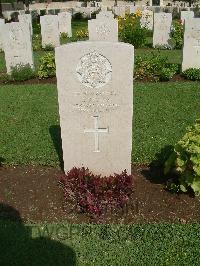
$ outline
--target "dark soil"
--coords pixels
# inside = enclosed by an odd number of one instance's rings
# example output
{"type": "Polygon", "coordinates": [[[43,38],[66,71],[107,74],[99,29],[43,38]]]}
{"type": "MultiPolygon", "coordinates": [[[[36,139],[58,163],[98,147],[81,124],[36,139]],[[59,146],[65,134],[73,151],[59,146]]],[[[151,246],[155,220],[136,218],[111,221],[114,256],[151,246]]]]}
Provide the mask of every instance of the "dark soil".
{"type": "Polygon", "coordinates": [[[124,210],[114,211],[99,218],[94,218],[87,215],[79,213],[71,203],[64,204],[63,199],[63,193],[57,179],[64,173],[60,170],[55,168],[45,167],[36,167],[32,166],[18,167],[0,167],[0,219],[7,217],[13,220],[21,219],[25,222],[29,223],[48,222],[56,222],[67,221],[73,223],[123,223],[128,224],[142,222],[178,222],[183,223],[200,221],[200,200],[186,194],[172,194],[165,190],[165,186],[161,181],[162,176],[159,169],[151,169],[145,166],[133,166],[133,174],[135,178],[135,191],[129,204],[124,210]]]}
{"type": "MultiPolygon", "coordinates": [[[[25,84],[57,84],[57,80],[56,77],[51,77],[53,78],[40,79],[36,78],[24,81],[19,81],[5,82],[0,79],[0,84],[12,84],[17,85],[22,84],[26,85],[25,84]]],[[[172,79],[168,81],[162,81],[165,82],[185,82],[189,81],[179,74],[175,75],[174,75],[172,79]]],[[[153,83],[152,79],[148,78],[145,78],[141,80],[137,80],[136,78],[135,82],[143,83],[148,82],[148,83],[151,82],[153,83]]]]}
{"type": "Polygon", "coordinates": [[[53,78],[41,79],[36,78],[32,79],[23,81],[14,81],[4,82],[1,80],[0,79],[0,84],[12,84],[16,85],[25,84],[23,85],[28,84],[28,85],[31,84],[56,84],[57,82],[56,77],[51,77],[53,78]]]}

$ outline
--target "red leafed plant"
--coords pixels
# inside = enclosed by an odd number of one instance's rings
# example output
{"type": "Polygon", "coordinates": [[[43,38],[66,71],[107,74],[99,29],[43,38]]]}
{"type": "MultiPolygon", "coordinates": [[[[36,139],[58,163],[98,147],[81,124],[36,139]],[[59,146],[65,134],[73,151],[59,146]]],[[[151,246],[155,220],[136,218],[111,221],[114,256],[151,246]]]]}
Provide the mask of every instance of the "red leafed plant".
{"type": "Polygon", "coordinates": [[[112,176],[106,177],[102,177],[99,175],[95,175],[91,173],[88,169],[82,168],[74,168],[65,175],[60,178],[60,182],[64,191],[64,197],[66,202],[71,201],[75,202],[76,206],[83,212],[97,216],[100,216],[106,210],[110,209],[123,208],[127,204],[130,197],[133,191],[133,176],[129,175],[124,171],[120,174],[115,174],[112,176]]]}

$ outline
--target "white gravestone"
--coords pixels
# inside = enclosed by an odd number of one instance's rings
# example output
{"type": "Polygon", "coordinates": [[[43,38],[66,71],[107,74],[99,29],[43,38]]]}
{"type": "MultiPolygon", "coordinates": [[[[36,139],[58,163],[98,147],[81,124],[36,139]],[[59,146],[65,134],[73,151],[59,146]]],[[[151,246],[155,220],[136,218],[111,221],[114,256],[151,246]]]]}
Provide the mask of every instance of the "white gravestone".
{"type": "Polygon", "coordinates": [[[88,42],[79,42],[58,47],[55,52],[57,82],[60,120],[64,165],[64,169],[66,173],[73,167],[87,167],[96,174],[109,175],[115,173],[119,173],[126,169],[129,174],[131,173],[132,128],[133,98],[133,68],[134,48],[131,44],[104,42],[88,42]]]}
{"type": "Polygon", "coordinates": [[[58,16],[56,15],[46,15],[40,17],[41,30],[42,40],[42,47],[44,47],[47,45],[51,45],[55,47],[59,46],[60,44],[60,38],[58,20],[58,16]]]}
{"type": "Polygon", "coordinates": [[[4,19],[0,19],[0,51],[3,50],[3,34],[5,22],[4,19]]]}
{"type": "Polygon", "coordinates": [[[59,26],[59,32],[62,33],[67,33],[68,37],[72,37],[71,21],[71,13],[67,12],[62,12],[58,14],[59,26]]]}
{"type": "Polygon", "coordinates": [[[149,30],[153,30],[153,11],[149,10],[144,10],[143,12],[142,10],[142,15],[140,19],[140,23],[141,27],[145,28],[149,30]]]}
{"type": "Polygon", "coordinates": [[[114,6],[113,9],[113,11],[116,16],[125,17],[125,10],[126,12],[125,6],[114,6]]]}
{"type": "Polygon", "coordinates": [[[105,19],[103,18],[108,19],[113,19],[114,17],[114,13],[113,15],[112,11],[101,11],[100,13],[96,15],[96,19],[105,19]]]}
{"type": "Polygon", "coordinates": [[[184,43],[183,52],[183,56],[182,69],[183,71],[189,68],[200,68],[200,18],[195,18],[193,19],[189,19],[185,21],[184,43]]]}
{"type": "Polygon", "coordinates": [[[92,41],[101,41],[118,42],[118,20],[116,19],[109,19],[103,18],[105,19],[97,19],[89,20],[88,22],[89,40],[92,41]]]}
{"type": "Polygon", "coordinates": [[[194,18],[194,12],[192,11],[181,11],[181,20],[183,25],[185,21],[186,20],[194,18]]]}
{"type": "Polygon", "coordinates": [[[11,68],[21,64],[21,65],[25,65],[29,64],[33,69],[33,58],[32,43],[30,31],[29,27],[25,25],[18,22],[12,22],[14,23],[9,23],[5,24],[4,29],[4,34],[3,41],[5,56],[7,70],[7,74],[11,72],[11,68]]]}
{"type": "Polygon", "coordinates": [[[25,24],[27,24],[30,29],[31,36],[32,35],[33,35],[32,20],[31,14],[26,14],[22,15],[18,15],[18,19],[20,23],[25,24]]]}
{"type": "Polygon", "coordinates": [[[171,29],[172,19],[172,14],[170,13],[154,13],[154,23],[153,42],[153,46],[169,46],[169,42],[171,29]]]}
{"type": "Polygon", "coordinates": [[[130,14],[134,14],[138,11],[141,11],[141,7],[139,6],[135,6],[131,5],[130,8],[130,14]]]}

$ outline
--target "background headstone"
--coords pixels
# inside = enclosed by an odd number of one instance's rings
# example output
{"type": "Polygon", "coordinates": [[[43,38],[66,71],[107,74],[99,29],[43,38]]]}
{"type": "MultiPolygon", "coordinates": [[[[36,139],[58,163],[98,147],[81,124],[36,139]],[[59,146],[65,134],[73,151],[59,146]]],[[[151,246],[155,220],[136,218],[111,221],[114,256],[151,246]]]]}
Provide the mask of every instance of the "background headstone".
{"type": "Polygon", "coordinates": [[[116,16],[125,17],[125,10],[126,12],[125,6],[114,6],[113,9],[114,13],[116,16]]]}
{"type": "Polygon", "coordinates": [[[194,18],[194,12],[192,11],[181,11],[181,20],[183,25],[185,21],[186,20],[194,18]]]}
{"type": "Polygon", "coordinates": [[[59,31],[58,16],[56,15],[46,15],[41,17],[40,18],[41,29],[42,41],[42,47],[44,47],[47,45],[51,45],[55,47],[59,46],[60,44],[60,36],[59,31]]]}
{"type": "Polygon", "coordinates": [[[153,42],[153,46],[169,46],[170,33],[171,29],[172,19],[172,14],[170,13],[154,13],[154,23],[153,42]]]}
{"type": "Polygon", "coordinates": [[[30,29],[31,35],[33,35],[32,21],[32,17],[31,14],[25,14],[23,15],[18,15],[19,22],[23,24],[27,24],[30,29]]]}
{"type": "Polygon", "coordinates": [[[29,64],[32,68],[33,66],[33,59],[32,42],[31,38],[30,29],[25,25],[21,23],[17,22],[12,22],[14,23],[8,23],[4,25],[4,32],[3,41],[5,56],[7,71],[7,73],[10,73],[11,69],[11,67],[14,67],[20,64],[23,65],[29,64]]]}
{"type": "Polygon", "coordinates": [[[114,18],[114,13],[113,15],[112,11],[102,11],[96,15],[96,19],[105,19],[103,18],[112,19],[114,18]]]}
{"type": "Polygon", "coordinates": [[[118,40],[118,21],[115,19],[110,19],[102,18],[104,19],[99,19],[89,20],[88,22],[89,40],[92,41],[100,41],[117,42],[118,40]]]}
{"type": "Polygon", "coordinates": [[[129,174],[131,173],[132,128],[133,98],[133,68],[134,48],[131,44],[102,42],[79,42],[58,47],[55,52],[59,108],[64,164],[65,173],[74,167],[87,167],[96,174],[109,175],[115,173],[119,173],[126,169],[129,174]]]}
{"type": "Polygon", "coordinates": [[[59,32],[62,33],[67,33],[68,37],[72,37],[71,21],[71,13],[67,12],[62,12],[58,14],[59,26],[59,32]]]}
{"type": "Polygon", "coordinates": [[[140,21],[141,27],[145,28],[149,30],[153,30],[153,11],[149,10],[144,10],[143,12],[142,10],[142,15],[140,21]]]}
{"type": "Polygon", "coordinates": [[[0,51],[3,50],[3,34],[5,22],[4,19],[0,19],[0,51]]]}
{"type": "Polygon", "coordinates": [[[187,19],[185,22],[184,44],[183,51],[183,56],[182,69],[183,71],[189,68],[200,68],[200,18],[195,18],[193,19],[187,19]]]}

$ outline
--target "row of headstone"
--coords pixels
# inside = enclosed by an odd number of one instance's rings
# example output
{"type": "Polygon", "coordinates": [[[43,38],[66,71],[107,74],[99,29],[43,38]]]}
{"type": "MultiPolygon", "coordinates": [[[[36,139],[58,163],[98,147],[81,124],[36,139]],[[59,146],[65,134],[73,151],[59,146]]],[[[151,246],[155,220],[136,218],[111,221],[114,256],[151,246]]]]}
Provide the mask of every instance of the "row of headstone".
{"type": "Polygon", "coordinates": [[[44,47],[48,45],[53,45],[51,46],[56,47],[60,45],[60,34],[62,33],[66,33],[68,37],[72,37],[71,22],[71,14],[67,12],[62,12],[57,15],[49,15],[41,16],[40,19],[41,30],[42,40],[42,46],[44,47]]]}
{"type": "Polygon", "coordinates": [[[115,17],[111,11],[102,11],[95,17],[97,18],[89,21],[88,22],[89,40],[92,41],[103,41],[114,42],[118,42],[118,20],[113,18],[115,17]]]}
{"type": "MultiPolygon", "coordinates": [[[[32,24],[30,19],[30,15],[24,15],[23,17],[19,16],[19,22],[7,24],[4,24],[4,20],[0,20],[0,49],[4,47],[8,74],[12,66],[19,64],[20,63],[33,65],[32,54],[31,33],[32,35],[32,24]]],[[[88,22],[89,38],[90,41],[99,41],[118,42],[118,21],[114,17],[112,11],[102,11],[97,16],[97,18],[88,22]]],[[[41,23],[42,43],[43,47],[50,44],[56,47],[60,45],[60,36],[59,32],[68,32],[67,27],[70,23],[70,30],[71,28],[71,19],[69,14],[61,13],[61,16],[49,15],[41,17],[41,23]],[[59,19],[64,21],[62,25],[60,22],[60,31],[59,28],[59,19]]],[[[185,18],[184,54],[183,61],[183,69],[185,69],[189,66],[198,67],[198,58],[200,42],[200,37],[198,40],[198,34],[200,31],[197,30],[198,26],[196,23],[199,22],[199,19],[193,18],[185,18]],[[188,57],[189,49],[194,52],[196,57],[188,57]],[[191,31],[195,31],[196,34],[190,35],[194,37],[189,37],[191,31]],[[194,20],[194,28],[189,26],[189,24],[193,25],[194,20]],[[188,39],[194,40],[189,44],[188,39]],[[191,43],[195,42],[194,45],[191,43]]],[[[172,21],[172,13],[155,13],[154,18],[153,47],[169,45],[170,33],[172,21]]]]}

